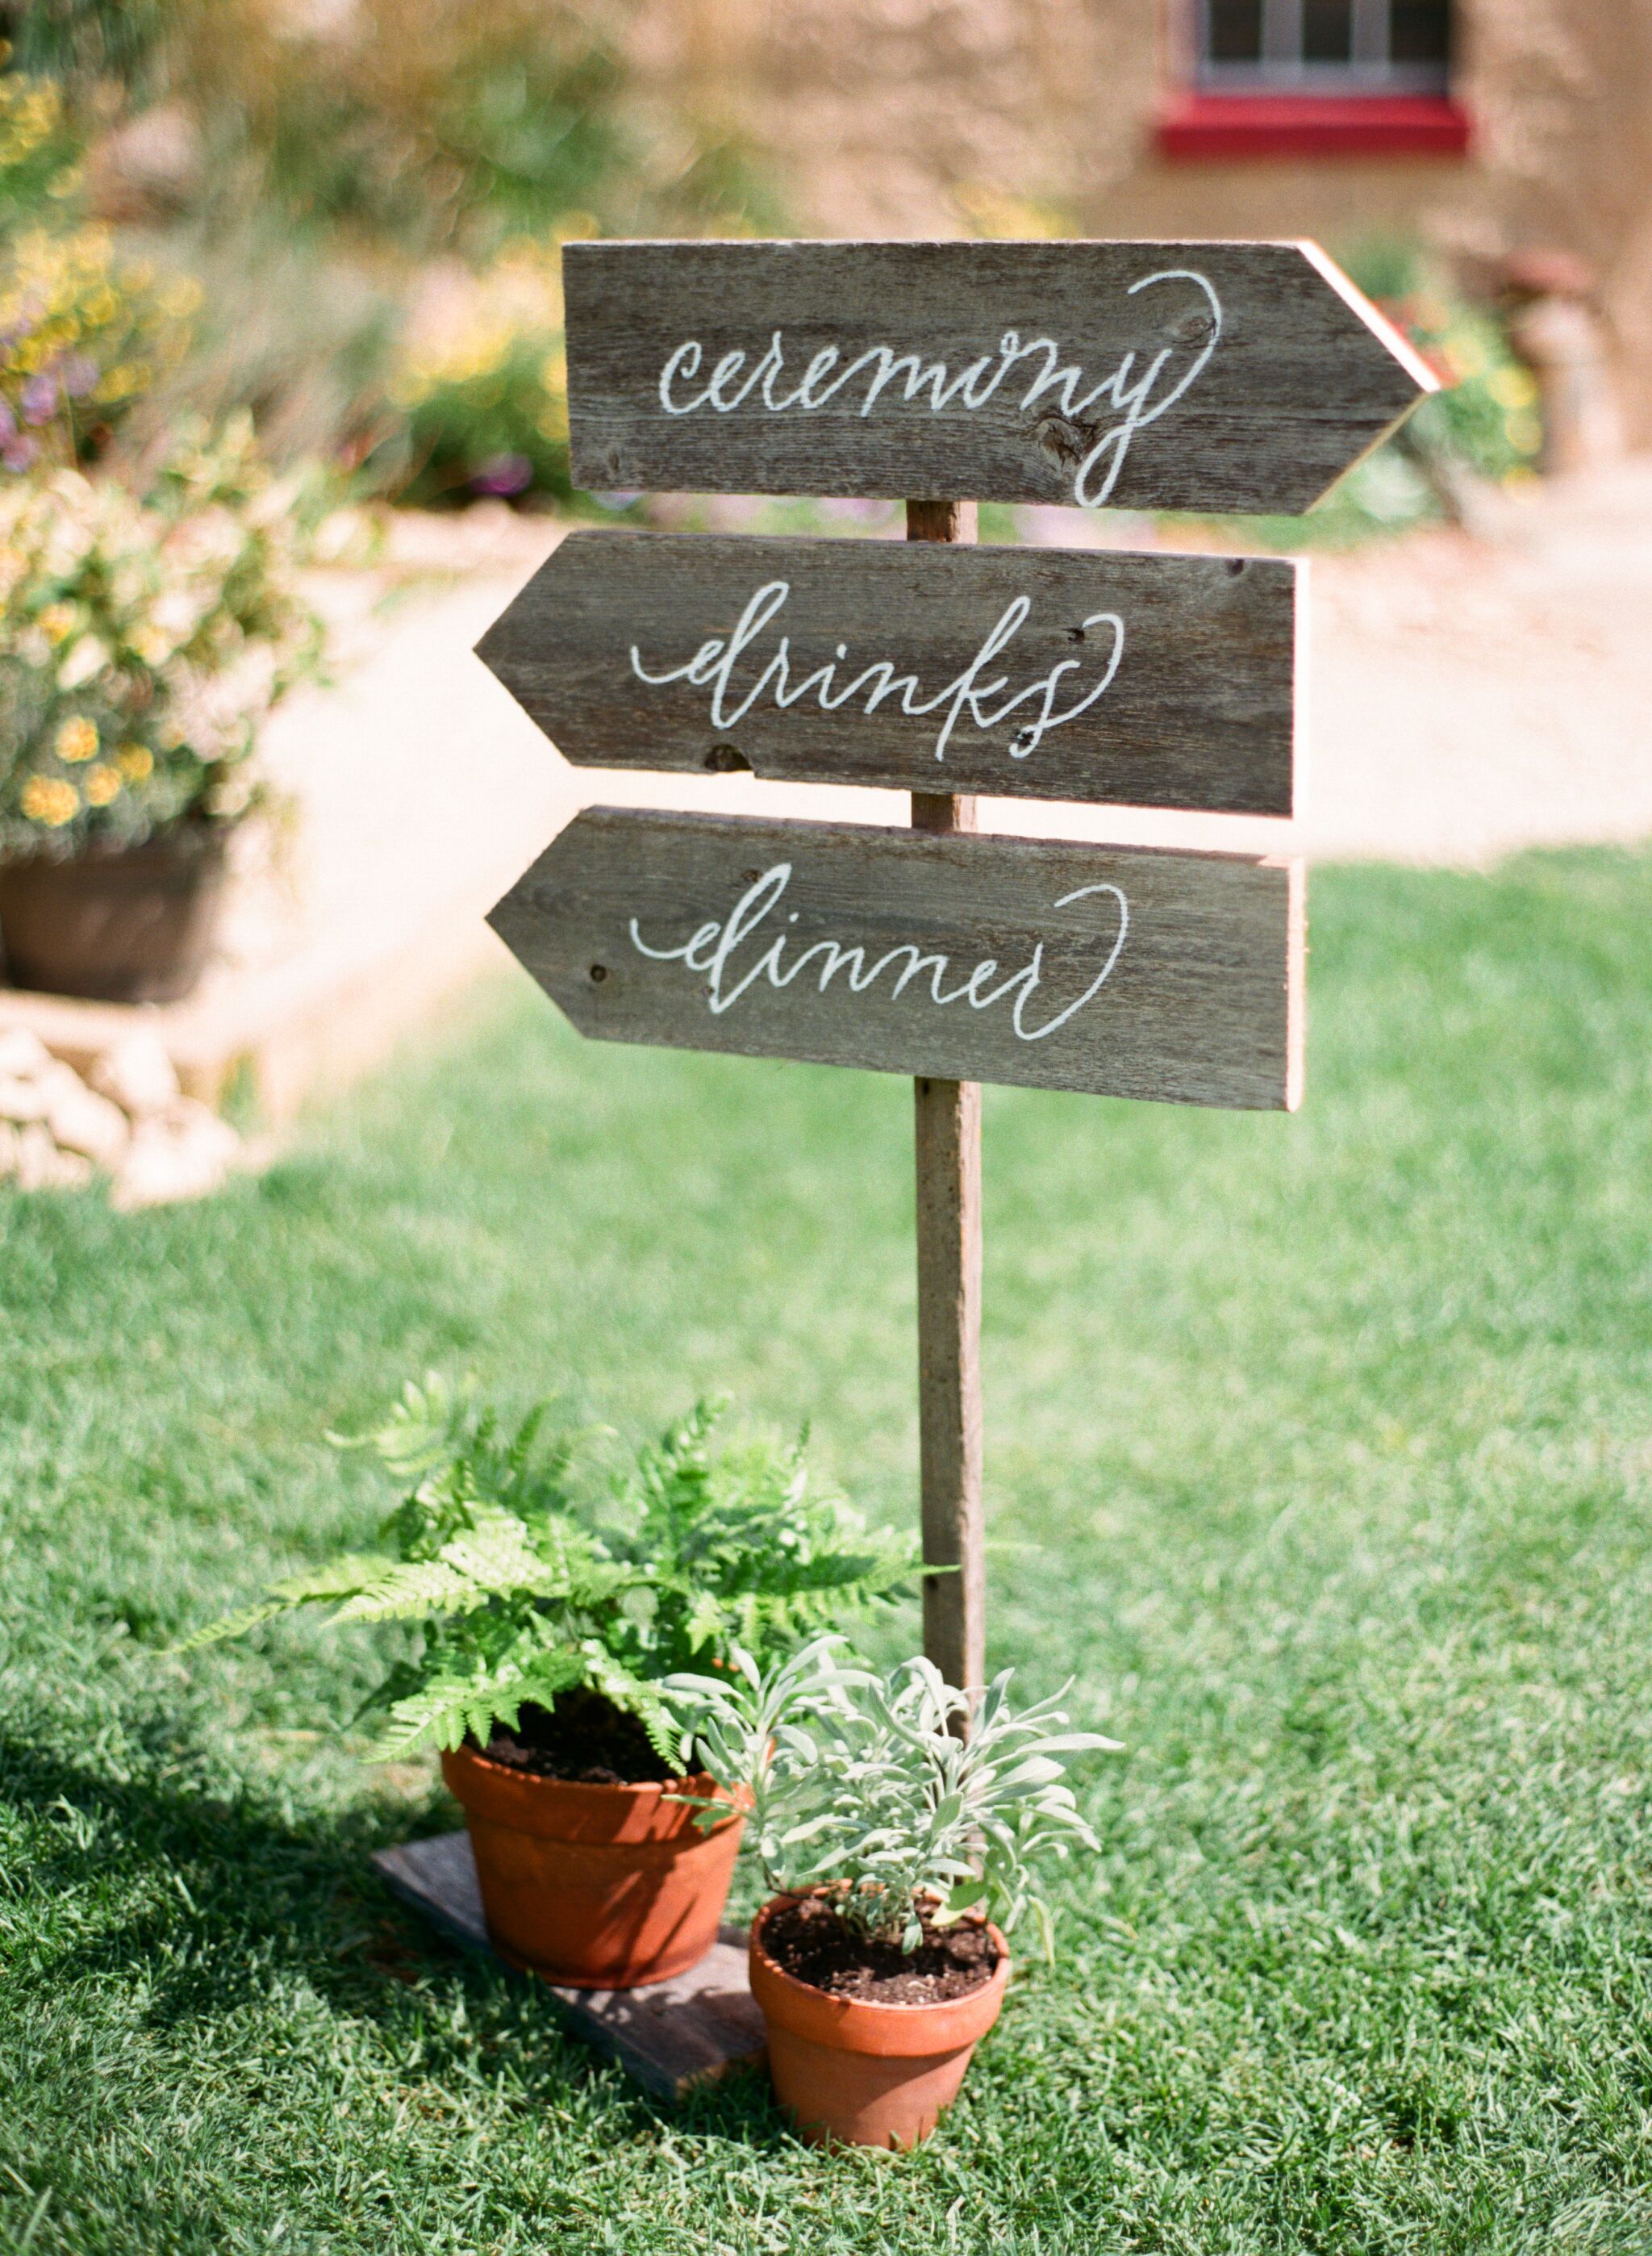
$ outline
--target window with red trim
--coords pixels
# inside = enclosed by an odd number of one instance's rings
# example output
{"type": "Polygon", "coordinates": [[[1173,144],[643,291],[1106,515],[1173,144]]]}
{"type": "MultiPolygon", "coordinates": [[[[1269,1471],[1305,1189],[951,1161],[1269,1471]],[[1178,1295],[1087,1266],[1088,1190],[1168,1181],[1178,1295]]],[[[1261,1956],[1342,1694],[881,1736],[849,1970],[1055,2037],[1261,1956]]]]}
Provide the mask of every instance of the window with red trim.
{"type": "Polygon", "coordinates": [[[1192,86],[1169,105],[1160,121],[1160,146],[1169,156],[1225,158],[1249,155],[1459,154],[1467,146],[1467,119],[1451,96],[1453,25],[1451,0],[1193,0],[1192,86]]]}

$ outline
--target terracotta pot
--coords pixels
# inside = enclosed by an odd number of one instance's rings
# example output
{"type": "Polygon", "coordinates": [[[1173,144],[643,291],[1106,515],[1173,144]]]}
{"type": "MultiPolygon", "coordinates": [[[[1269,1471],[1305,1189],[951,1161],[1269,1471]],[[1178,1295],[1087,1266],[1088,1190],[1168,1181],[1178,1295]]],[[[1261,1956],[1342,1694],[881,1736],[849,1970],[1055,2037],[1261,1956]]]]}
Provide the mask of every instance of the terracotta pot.
{"type": "MultiPolygon", "coordinates": [[[[614,1786],[571,1783],[516,1770],[464,1746],[440,1757],[446,1782],[465,1809],[489,1935],[503,1956],[562,1983],[581,1987],[619,1988],[660,1982],[698,1963],[715,1942],[744,1822],[739,1814],[706,1833],[699,1829],[692,1809],[665,1797],[683,1783],[614,1786]]],[[[695,1779],[686,1789],[707,1796],[715,1790],[710,1779],[695,1779]]]]}
{"type": "Polygon", "coordinates": [[[8,977],[14,986],[68,996],[123,1002],[167,1002],[189,994],[200,978],[214,934],[224,883],[225,826],[188,822],[132,847],[92,847],[64,861],[34,855],[0,864],[0,923],[8,977]]]}
{"type": "Polygon", "coordinates": [[[801,2136],[813,2144],[839,2143],[905,2150],[925,2140],[960,2089],[975,2047],[999,2016],[1011,1967],[1002,1934],[988,1928],[1001,1956],[989,1981],[961,1998],[924,2005],[880,2004],[831,1995],[784,1972],[764,1948],[763,1931],[771,1914],[794,1899],[779,1897],[764,1907],[752,1925],[749,1985],[767,2023],[770,2066],[777,2094],[792,2115],[801,2136]]]}

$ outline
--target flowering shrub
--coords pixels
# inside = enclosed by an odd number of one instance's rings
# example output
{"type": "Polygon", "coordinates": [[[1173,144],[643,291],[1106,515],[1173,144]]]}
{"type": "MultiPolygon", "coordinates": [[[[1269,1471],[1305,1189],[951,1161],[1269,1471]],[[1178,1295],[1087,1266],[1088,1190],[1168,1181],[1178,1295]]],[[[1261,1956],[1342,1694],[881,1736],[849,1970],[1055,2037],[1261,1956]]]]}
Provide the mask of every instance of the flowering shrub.
{"type": "Polygon", "coordinates": [[[1506,328],[1490,312],[1468,306],[1438,290],[1424,290],[1388,303],[1383,308],[1429,362],[1447,389],[1423,405],[1412,423],[1418,441],[1444,448],[1482,476],[1504,483],[1535,472],[1543,437],[1536,378],[1515,352],[1506,328]]]}
{"type": "Polygon", "coordinates": [[[0,74],[0,216],[13,224],[18,215],[67,201],[79,192],[81,142],[69,120],[60,88],[50,79],[18,74],[0,74]]]}
{"type": "Polygon", "coordinates": [[[411,328],[390,390],[398,427],[368,464],[369,477],[402,499],[419,504],[475,493],[514,497],[530,490],[569,497],[560,243],[579,229],[565,226],[549,243],[513,242],[479,276],[449,274],[430,293],[411,328]]]}
{"type": "Polygon", "coordinates": [[[0,247],[0,463],[13,473],[30,469],[44,460],[67,465],[85,456],[186,349],[200,291],[186,277],[161,278],[146,262],[123,262],[104,228],[79,228],[61,232],[39,226],[24,229],[0,247]]]}
{"type": "Polygon", "coordinates": [[[1475,480],[1510,486],[1536,475],[1543,434],[1536,379],[1514,349],[1506,324],[1491,307],[1472,305],[1426,270],[1407,246],[1377,246],[1349,258],[1355,278],[1428,362],[1446,388],[1423,403],[1395,438],[1357,466],[1318,517],[1322,531],[1330,534],[1402,528],[1432,518],[1461,516],[1464,483],[1475,480]]]}
{"type": "Polygon", "coordinates": [[[69,855],[94,839],[129,843],[185,819],[230,821],[247,812],[258,794],[250,760],[258,720],[320,657],[320,624],[297,592],[291,491],[259,469],[244,418],[214,441],[190,433],[160,466],[142,498],[116,483],[65,469],[0,484],[0,853],[69,855]]]}

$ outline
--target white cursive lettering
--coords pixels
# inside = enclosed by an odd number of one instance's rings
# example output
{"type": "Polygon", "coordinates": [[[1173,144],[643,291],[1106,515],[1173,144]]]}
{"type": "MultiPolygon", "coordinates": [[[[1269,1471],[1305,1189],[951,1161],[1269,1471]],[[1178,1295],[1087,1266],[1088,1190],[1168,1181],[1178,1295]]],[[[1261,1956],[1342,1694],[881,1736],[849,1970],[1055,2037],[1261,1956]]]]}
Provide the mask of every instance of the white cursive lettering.
{"type": "Polygon", "coordinates": [[[908,718],[943,714],[932,751],[943,761],[955,729],[966,719],[984,736],[1021,714],[1007,747],[1011,758],[1028,758],[1047,734],[1088,712],[1110,689],[1122,658],[1126,633],[1121,616],[1109,611],[1087,615],[1080,624],[1079,640],[1093,628],[1110,629],[1110,647],[1097,678],[1065,705],[1056,703],[1065,676],[1080,671],[1082,660],[1064,658],[1023,687],[1012,689],[1007,677],[986,680],[987,670],[1019,633],[1030,614],[1031,599],[1023,594],[1007,605],[962,673],[927,696],[914,673],[897,673],[891,660],[879,659],[856,670],[842,641],[835,644],[836,657],[793,680],[791,638],[783,633],[770,653],[753,655],[750,678],[736,681],[736,669],[789,601],[790,582],[775,579],[756,589],[730,636],[706,640],[685,663],[658,671],[646,666],[637,645],[629,647],[630,667],[636,679],[657,689],[681,681],[708,691],[712,725],[723,732],[735,728],[766,694],[781,711],[812,701],[822,711],[835,712],[858,703],[868,716],[892,699],[908,718]],[[840,666],[848,678],[839,683],[840,666]]]}
{"type": "MultiPolygon", "coordinates": [[[[983,958],[953,988],[945,987],[952,960],[946,953],[926,953],[910,941],[887,950],[868,964],[865,948],[826,938],[811,942],[785,959],[794,937],[782,927],[753,958],[736,968],[734,956],[779,906],[792,878],[793,864],[783,861],[752,880],[725,920],[702,922],[688,941],[673,947],[657,947],[643,940],[635,916],[629,922],[629,937],[639,954],[656,962],[681,962],[692,971],[705,974],[710,1012],[721,1017],[763,979],[782,992],[818,963],[816,991],[824,995],[840,971],[849,994],[861,996],[897,963],[888,992],[894,1000],[927,976],[928,1001],[940,1008],[963,999],[978,1011],[1014,997],[1010,1019],[1017,1039],[1028,1042],[1044,1040],[1072,1021],[1110,978],[1125,945],[1129,922],[1128,899],[1120,886],[1106,882],[1079,888],[1054,903],[1059,910],[1092,896],[1110,895],[1116,905],[1117,926],[1101,967],[1081,993],[1039,1026],[1028,1023],[1027,1013],[1044,979],[1044,941],[1038,940],[1026,965],[993,985],[1000,967],[995,958],[983,958]]],[[[793,911],[784,922],[796,923],[798,913],[793,911]]]]}
{"type": "Polygon", "coordinates": [[[1016,329],[1004,332],[995,350],[981,353],[953,372],[947,362],[885,344],[870,345],[843,364],[843,347],[831,344],[814,351],[794,390],[777,393],[776,385],[786,365],[784,333],[777,328],[744,379],[748,353],[739,349],[723,354],[705,387],[692,396],[675,396],[675,386],[691,386],[701,370],[705,349],[699,340],[685,340],[671,353],[659,377],[658,397],[666,413],[734,412],[749,401],[770,413],[818,412],[863,377],[857,412],[869,418],[888,396],[939,414],[956,404],[968,413],[983,408],[1023,363],[1043,363],[1021,378],[1020,407],[1029,414],[1047,399],[1091,441],[1074,470],[1073,497],[1081,506],[1103,507],[1112,497],[1136,434],[1159,419],[1186,394],[1206,370],[1223,335],[1223,308],[1213,283],[1196,269],[1166,269],[1139,278],[1125,293],[1133,299],[1167,285],[1188,284],[1204,298],[1207,315],[1201,341],[1190,351],[1180,343],[1128,349],[1113,369],[1093,384],[1052,337],[1023,340],[1016,329]],[[1097,408],[1112,419],[1093,437],[1097,408]]]}

